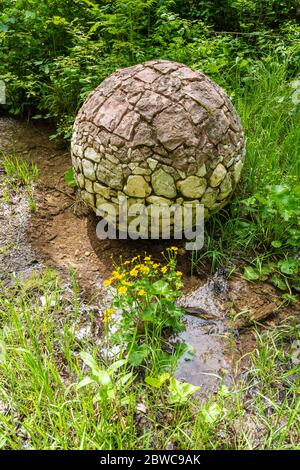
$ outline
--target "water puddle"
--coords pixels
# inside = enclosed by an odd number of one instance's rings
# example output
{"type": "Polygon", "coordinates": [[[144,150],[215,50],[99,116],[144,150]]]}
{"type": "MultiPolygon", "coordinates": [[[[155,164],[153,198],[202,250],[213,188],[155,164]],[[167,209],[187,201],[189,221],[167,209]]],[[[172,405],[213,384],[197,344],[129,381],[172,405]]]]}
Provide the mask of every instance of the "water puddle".
{"type": "Polygon", "coordinates": [[[194,290],[189,294],[180,299],[179,305],[185,308],[187,314],[184,321],[185,321],[186,330],[180,334],[180,340],[184,341],[188,347],[188,353],[183,355],[180,361],[176,374],[177,378],[190,382],[201,387],[202,394],[217,388],[223,380],[228,385],[231,383],[233,374],[232,361],[230,347],[232,334],[230,328],[230,324],[226,314],[226,307],[223,302],[227,299],[228,286],[225,277],[223,273],[216,273],[213,277],[209,278],[203,285],[194,290]]]}

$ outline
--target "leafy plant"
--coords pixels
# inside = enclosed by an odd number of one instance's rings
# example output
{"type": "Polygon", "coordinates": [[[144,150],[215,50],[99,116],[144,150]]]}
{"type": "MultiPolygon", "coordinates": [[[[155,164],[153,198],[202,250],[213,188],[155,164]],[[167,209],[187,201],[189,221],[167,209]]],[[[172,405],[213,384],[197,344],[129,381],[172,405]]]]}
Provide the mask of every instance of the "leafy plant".
{"type": "Polygon", "coordinates": [[[266,280],[268,279],[278,288],[291,294],[291,289],[300,290],[299,263],[299,255],[298,251],[300,240],[300,209],[299,205],[300,193],[300,186],[290,184],[281,184],[283,185],[268,186],[265,195],[259,194],[255,194],[251,197],[243,201],[247,212],[251,218],[261,231],[261,242],[269,253],[268,261],[257,259],[253,266],[246,266],[244,269],[244,277],[249,281],[266,280]]]}
{"type": "Polygon", "coordinates": [[[117,332],[111,335],[111,341],[120,344],[124,343],[129,363],[135,367],[145,363],[153,368],[158,367],[164,347],[167,343],[165,332],[178,332],[183,329],[182,318],[184,313],[182,309],[176,306],[175,301],[181,294],[182,283],[181,279],[182,273],[176,270],[177,247],[170,247],[164,255],[166,263],[162,265],[153,261],[150,256],[146,256],[142,259],[136,256],[130,261],[126,261],[119,266],[116,266],[111,278],[103,282],[105,286],[114,285],[114,294],[113,307],[121,311],[121,317],[117,322],[117,332]]]}
{"type": "Polygon", "coordinates": [[[69,187],[73,188],[77,186],[77,184],[74,177],[74,173],[72,167],[70,167],[66,172],[64,177],[66,182],[69,187]]]}
{"type": "Polygon", "coordinates": [[[201,388],[188,383],[184,383],[177,380],[173,377],[171,377],[169,387],[168,386],[169,393],[168,398],[168,402],[173,405],[181,405],[185,404],[194,393],[200,389],[201,388]]]}
{"type": "Polygon", "coordinates": [[[76,386],[77,390],[92,385],[96,384],[98,389],[95,394],[93,401],[98,402],[114,401],[117,397],[123,397],[121,404],[126,402],[127,396],[127,391],[130,387],[133,381],[134,377],[132,372],[124,373],[117,372],[122,368],[123,368],[127,361],[125,360],[120,360],[113,363],[106,368],[101,368],[93,356],[86,352],[81,352],[80,356],[83,361],[90,369],[90,374],[83,378],[76,386]]]}

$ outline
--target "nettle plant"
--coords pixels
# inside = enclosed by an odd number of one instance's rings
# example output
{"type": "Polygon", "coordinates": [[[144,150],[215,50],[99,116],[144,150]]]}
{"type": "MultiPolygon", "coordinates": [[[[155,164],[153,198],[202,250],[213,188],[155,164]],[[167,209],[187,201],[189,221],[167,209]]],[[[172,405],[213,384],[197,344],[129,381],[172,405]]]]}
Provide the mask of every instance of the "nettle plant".
{"type": "Polygon", "coordinates": [[[183,346],[179,344],[171,346],[169,339],[171,333],[177,333],[184,329],[182,319],[184,310],[176,306],[176,300],[182,293],[182,273],[176,270],[177,247],[171,247],[163,253],[165,263],[159,263],[152,260],[151,256],[135,257],[130,261],[126,261],[116,266],[110,279],[104,280],[104,286],[114,286],[112,307],[105,311],[104,318],[107,334],[109,323],[116,322],[116,331],[108,337],[110,343],[120,346],[122,350],[120,354],[126,356],[130,365],[137,367],[143,365],[152,373],[161,372],[172,369],[174,366],[183,346]],[[114,315],[117,311],[118,315],[114,315]]]}
{"type": "Polygon", "coordinates": [[[267,251],[267,257],[257,257],[253,266],[246,266],[244,272],[244,278],[252,281],[263,280],[261,281],[270,280],[276,287],[285,292],[282,297],[288,301],[292,301],[297,300],[293,293],[295,291],[300,291],[299,260],[300,230],[300,208],[299,204],[300,196],[300,185],[291,184],[287,184],[268,186],[266,194],[255,194],[243,202],[250,217],[260,232],[260,237],[263,241],[264,247],[267,251]]]}

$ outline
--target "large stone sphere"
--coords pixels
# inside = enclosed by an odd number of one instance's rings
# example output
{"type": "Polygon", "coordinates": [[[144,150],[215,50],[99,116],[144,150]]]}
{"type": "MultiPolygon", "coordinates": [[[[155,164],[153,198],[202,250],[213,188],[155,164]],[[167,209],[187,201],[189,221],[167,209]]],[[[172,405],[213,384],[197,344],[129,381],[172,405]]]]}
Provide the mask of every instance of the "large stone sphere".
{"type": "Polygon", "coordinates": [[[74,126],[71,147],[72,159],[76,179],[84,200],[97,212],[97,207],[108,201],[116,205],[120,196],[129,198],[130,204],[135,201],[146,205],[169,204],[183,204],[187,201],[197,201],[204,205],[206,217],[222,208],[228,201],[240,177],[244,159],[244,137],[239,117],[225,92],[201,72],[194,71],[184,65],[169,61],[157,60],[119,70],[103,81],[88,97],[78,113],[74,126]]]}

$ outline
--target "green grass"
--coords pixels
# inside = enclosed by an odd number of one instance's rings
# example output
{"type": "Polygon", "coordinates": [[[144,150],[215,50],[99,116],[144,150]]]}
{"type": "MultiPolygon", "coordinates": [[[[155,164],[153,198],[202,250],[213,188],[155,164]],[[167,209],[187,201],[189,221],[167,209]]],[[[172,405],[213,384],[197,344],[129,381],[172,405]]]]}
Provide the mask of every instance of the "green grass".
{"type": "Polygon", "coordinates": [[[277,261],[282,258],[294,256],[294,249],[286,244],[285,235],[289,229],[299,229],[300,211],[294,213],[293,221],[287,217],[284,208],[280,208],[276,214],[272,212],[274,208],[268,208],[271,193],[269,187],[285,185],[288,193],[298,199],[300,168],[299,154],[300,138],[300,121],[299,102],[295,98],[295,89],[291,85],[286,64],[277,62],[257,65],[243,81],[240,77],[228,77],[228,82],[234,103],[240,115],[246,138],[246,158],[241,180],[230,204],[209,220],[206,226],[206,243],[203,250],[193,255],[193,267],[198,264],[205,265],[209,262],[212,272],[219,264],[231,271],[246,263],[263,264],[267,261],[277,261]],[[265,198],[265,202],[259,202],[253,210],[243,202],[256,193],[261,200],[265,198]],[[274,239],[282,242],[282,250],[275,250],[271,244],[274,239]],[[270,209],[268,217],[261,216],[270,209]]]}
{"type": "MultiPolygon", "coordinates": [[[[27,280],[12,279],[12,286],[6,287],[2,286],[0,292],[0,443],[2,449],[163,449],[170,445],[179,449],[254,449],[295,449],[300,447],[298,438],[300,429],[299,415],[299,364],[294,363],[291,347],[292,341],[299,340],[299,326],[288,324],[258,335],[258,346],[248,359],[247,380],[238,380],[231,390],[223,386],[208,401],[200,403],[193,399],[182,405],[170,405],[167,399],[167,388],[162,388],[159,392],[146,384],[135,371],[132,380],[111,398],[96,384],[78,388],[78,383],[91,373],[81,359],[81,352],[91,353],[102,370],[109,370],[100,353],[101,345],[96,346],[94,338],[77,339],[76,331],[83,312],[83,305],[74,273],[70,276],[71,288],[62,287],[60,279],[55,272],[47,269],[42,272],[36,272],[27,280]]],[[[131,371],[119,369],[115,381],[131,371]]],[[[88,322],[100,321],[90,310],[88,322]]]]}
{"type": "Polygon", "coordinates": [[[25,160],[15,155],[11,155],[0,151],[1,163],[1,167],[2,165],[6,176],[6,181],[13,186],[17,184],[24,186],[30,186],[34,182],[35,182],[38,176],[38,166],[34,163],[29,163],[25,160]]]}

